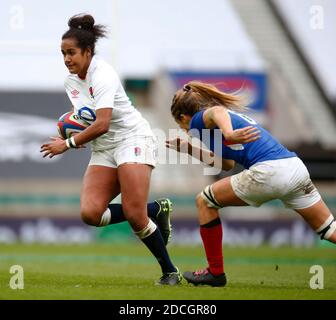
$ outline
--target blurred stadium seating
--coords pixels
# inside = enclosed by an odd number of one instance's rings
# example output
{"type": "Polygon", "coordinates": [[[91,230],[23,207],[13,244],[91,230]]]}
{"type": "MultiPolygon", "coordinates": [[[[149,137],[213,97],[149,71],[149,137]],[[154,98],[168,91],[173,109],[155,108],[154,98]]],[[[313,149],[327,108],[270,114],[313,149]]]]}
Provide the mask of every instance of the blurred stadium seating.
{"type": "MultiPolygon", "coordinates": [[[[68,242],[87,242],[96,239],[121,240],[132,236],[127,226],[98,229],[85,226],[79,219],[79,195],[82,176],[89,158],[89,150],[71,151],[52,161],[42,160],[39,151],[40,144],[56,132],[56,118],[70,108],[63,89],[63,82],[66,74],[59,48],[60,35],[65,31],[67,19],[72,15],[81,12],[91,12],[97,21],[110,26],[110,38],[102,41],[98,48],[98,54],[114,65],[119,73],[132,100],[157,132],[163,132],[167,138],[171,129],[177,129],[169,110],[173,94],[184,82],[194,78],[214,83],[229,91],[240,89],[252,98],[251,114],[287,146],[298,153],[308,167],[314,180],[332,211],[336,214],[336,92],[335,65],[333,61],[336,45],[333,40],[335,36],[336,7],[332,0],[321,0],[319,6],[324,14],[322,29],[313,29],[311,21],[316,14],[310,1],[268,0],[210,0],[206,2],[189,0],[154,1],[104,0],[99,8],[90,1],[67,1],[67,6],[51,3],[52,16],[45,17],[49,22],[43,24],[37,10],[45,2],[38,0],[29,5],[13,5],[12,1],[4,0],[0,17],[3,25],[0,35],[0,68],[6,76],[0,78],[0,242],[27,241],[68,242]]],[[[231,245],[250,244],[257,245],[267,240],[274,244],[313,245],[316,237],[298,217],[275,202],[259,208],[228,208],[222,211],[227,230],[224,241],[231,245]]],[[[165,163],[167,159],[180,159],[171,151],[166,151],[162,142],[159,150],[163,158],[153,175],[150,199],[164,195],[170,196],[175,204],[173,242],[199,243],[194,202],[195,195],[214,179],[229,174],[205,175],[203,164],[165,163]]]]}

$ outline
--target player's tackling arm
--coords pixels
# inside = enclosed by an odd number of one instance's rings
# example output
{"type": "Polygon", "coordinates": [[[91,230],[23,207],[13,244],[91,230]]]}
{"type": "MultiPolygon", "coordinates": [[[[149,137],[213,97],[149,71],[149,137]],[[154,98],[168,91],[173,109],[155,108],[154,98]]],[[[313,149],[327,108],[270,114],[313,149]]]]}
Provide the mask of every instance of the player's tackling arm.
{"type": "Polygon", "coordinates": [[[166,140],[166,147],[172,149],[176,150],[177,152],[186,153],[206,164],[210,166],[218,168],[222,170],[228,171],[234,168],[235,164],[235,161],[221,158],[215,155],[212,151],[192,145],[189,141],[182,139],[178,137],[178,138],[171,140],[166,140]]]}

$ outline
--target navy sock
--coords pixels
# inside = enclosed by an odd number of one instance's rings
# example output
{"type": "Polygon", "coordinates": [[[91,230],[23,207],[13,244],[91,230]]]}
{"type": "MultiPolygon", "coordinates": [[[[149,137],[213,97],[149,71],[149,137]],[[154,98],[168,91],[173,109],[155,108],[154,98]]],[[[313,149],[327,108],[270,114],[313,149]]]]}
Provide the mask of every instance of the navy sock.
{"type": "Polygon", "coordinates": [[[156,229],[152,234],[145,238],[141,239],[141,240],[148,248],[156,258],[160,265],[162,270],[162,273],[166,273],[175,272],[177,271],[175,267],[172,263],[169,256],[168,252],[164,244],[161,233],[160,233],[159,229],[156,229]]]}
{"type": "MultiPolygon", "coordinates": [[[[109,224],[114,224],[126,221],[121,204],[109,204],[108,207],[110,209],[111,213],[111,220],[109,224]]],[[[158,212],[159,212],[160,208],[159,204],[156,202],[151,202],[153,203],[148,203],[147,206],[148,217],[155,219],[158,212]]]]}

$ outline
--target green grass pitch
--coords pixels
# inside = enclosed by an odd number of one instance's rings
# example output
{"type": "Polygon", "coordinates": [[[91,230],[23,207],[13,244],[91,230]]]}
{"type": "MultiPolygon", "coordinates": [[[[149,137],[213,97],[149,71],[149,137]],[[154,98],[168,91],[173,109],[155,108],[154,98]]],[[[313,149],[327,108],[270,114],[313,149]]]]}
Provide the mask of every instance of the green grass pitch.
{"type": "MultiPolygon", "coordinates": [[[[36,300],[49,299],[53,300],[78,299],[141,300],[188,300],[199,299],[203,300],[278,299],[294,300],[303,299],[336,299],[336,250],[332,247],[310,248],[272,248],[268,247],[248,248],[230,248],[224,246],[225,266],[228,282],[226,287],[214,288],[203,286],[195,287],[183,281],[182,285],[174,287],[162,287],[154,284],[161,274],[158,264],[141,243],[130,243],[125,245],[115,244],[61,245],[25,245],[21,244],[9,245],[0,244],[0,299],[11,300],[23,299],[36,300]],[[24,275],[24,289],[11,289],[9,283],[13,275],[9,272],[11,265],[19,265],[23,267],[24,275]],[[309,272],[312,265],[319,265],[323,267],[324,289],[310,289],[309,283],[314,274],[309,272]]],[[[168,246],[172,259],[181,271],[198,269],[205,266],[203,247],[168,246]]]]}

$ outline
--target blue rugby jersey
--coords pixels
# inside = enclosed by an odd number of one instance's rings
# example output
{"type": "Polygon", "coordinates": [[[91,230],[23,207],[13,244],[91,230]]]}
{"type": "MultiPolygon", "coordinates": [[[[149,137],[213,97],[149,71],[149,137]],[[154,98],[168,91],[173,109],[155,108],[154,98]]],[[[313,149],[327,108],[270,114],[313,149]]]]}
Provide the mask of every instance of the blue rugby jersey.
{"type": "Polygon", "coordinates": [[[275,139],[268,131],[263,128],[252,119],[243,114],[238,113],[228,110],[231,120],[233,130],[252,125],[260,130],[260,138],[256,141],[244,144],[236,144],[226,140],[218,127],[213,129],[206,129],[203,118],[204,109],[195,114],[191,119],[189,131],[191,135],[198,138],[212,151],[217,155],[225,159],[232,159],[247,169],[254,164],[263,161],[281,159],[295,157],[297,156],[295,152],[291,152],[275,139]]]}

